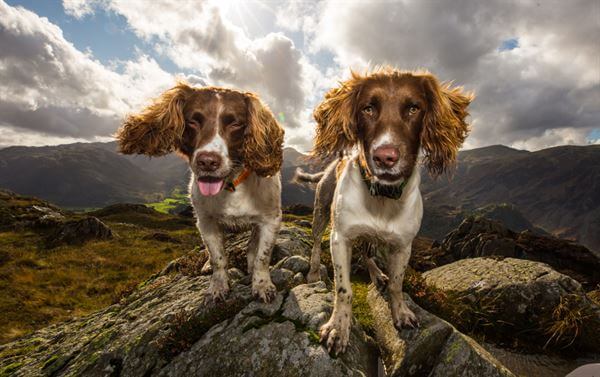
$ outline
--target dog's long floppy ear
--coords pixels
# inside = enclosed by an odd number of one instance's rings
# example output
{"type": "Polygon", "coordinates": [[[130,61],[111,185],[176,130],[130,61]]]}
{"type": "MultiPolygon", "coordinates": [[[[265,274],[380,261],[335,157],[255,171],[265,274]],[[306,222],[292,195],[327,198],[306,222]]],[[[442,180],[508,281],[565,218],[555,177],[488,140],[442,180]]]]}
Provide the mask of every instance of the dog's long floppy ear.
{"type": "Polygon", "coordinates": [[[357,74],[352,71],[352,78],[340,84],[340,86],[332,89],[325,95],[325,99],[321,102],[315,110],[313,115],[317,123],[316,131],[311,156],[317,159],[326,160],[353,146],[357,143],[357,135],[358,131],[356,121],[356,114],[355,103],[358,95],[360,83],[363,79],[357,74]]]}
{"type": "Polygon", "coordinates": [[[458,152],[470,130],[469,124],[464,119],[469,115],[467,108],[474,98],[473,93],[464,93],[462,87],[452,87],[450,83],[440,84],[436,78],[431,75],[423,76],[428,94],[429,108],[425,114],[421,141],[421,145],[424,151],[425,162],[431,175],[437,176],[443,173],[455,165],[458,152]]]}
{"type": "Polygon", "coordinates": [[[150,156],[160,156],[165,155],[177,149],[182,144],[182,138],[185,128],[185,121],[183,113],[183,107],[187,98],[194,89],[185,83],[179,82],[176,86],[166,91],[139,113],[129,115],[115,135],[118,142],[120,152],[126,154],[144,154],[150,156]]]}
{"type": "Polygon", "coordinates": [[[275,119],[273,114],[260,100],[257,96],[251,93],[246,93],[248,110],[248,122],[245,134],[243,148],[245,166],[260,176],[264,177],[274,175],[279,172],[283,159],[283,146],[284,130],[275,119]]]}

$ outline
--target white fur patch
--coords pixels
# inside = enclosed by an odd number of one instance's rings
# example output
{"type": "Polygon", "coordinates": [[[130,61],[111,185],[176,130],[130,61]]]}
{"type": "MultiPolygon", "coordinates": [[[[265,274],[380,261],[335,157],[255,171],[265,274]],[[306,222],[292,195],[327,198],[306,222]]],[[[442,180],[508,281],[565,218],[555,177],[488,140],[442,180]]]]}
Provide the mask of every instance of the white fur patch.
{"type": "Polygon", "coordinates": [[[371,147],[371,153],[372,153],[380,147],[384,145],[393,145],[393,139],[392,135],[388,132],[387,132],[375,139],[371,147]]]}

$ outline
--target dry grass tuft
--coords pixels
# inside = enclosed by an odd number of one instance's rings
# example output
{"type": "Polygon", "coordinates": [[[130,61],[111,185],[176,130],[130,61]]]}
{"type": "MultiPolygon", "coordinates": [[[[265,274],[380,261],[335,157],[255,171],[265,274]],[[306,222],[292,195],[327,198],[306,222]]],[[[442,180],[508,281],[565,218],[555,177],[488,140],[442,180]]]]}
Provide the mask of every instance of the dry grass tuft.
{"type": "Polygon", "coordinates": [[[552,318],[545,332],[549,337],[543,348],[554,345],[564,348],[570,347],[577,339],[580,334],[584,324],[587,320],[591,318],[592,314],[589,309],[589,305],[585,305],[583,297],[573,294],[562,296],[559,304],[555,308],[552,314],[552,318]]]}

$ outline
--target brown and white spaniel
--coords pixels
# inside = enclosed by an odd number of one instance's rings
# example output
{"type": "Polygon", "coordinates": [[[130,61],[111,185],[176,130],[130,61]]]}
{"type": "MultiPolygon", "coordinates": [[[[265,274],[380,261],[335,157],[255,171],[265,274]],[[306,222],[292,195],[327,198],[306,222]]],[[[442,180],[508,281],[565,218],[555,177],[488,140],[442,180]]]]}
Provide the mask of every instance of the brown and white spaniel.
{"type": "Polygon", "coordinates": [[[282,162],[282,147],[284,131],[267,107],[254,94],[216,87],[192,87],[184,83],[180,83],[166,92],[139,113],[128,117],[116,135],[122,153],[158,156],[175,151],[187,161],[192,173],[189,188],[192,203],[197,220],[197,227],[209,252],[212,271],[210,291],[214,300],[223,300],[229,290],[229,280],[227,272],[227,255],[224,249],[224,230],[231,228],[253,228],[248,246],[247,259],[248,272],[252,275],[252,293],[267,303],[275,296],[276,291],[270,277],[269,268],[271,253],[281,222],[281,185],[279,172],[282,162]]]}
{"type": "Polygon", "coordinates": [[[432,74],[407,72],[385,68],[365,76],[353,72],[351,78],[327,93],[324,100],[314,111],[317,127],[312,155],[322,162],[339,155],[323,172],[311,175],[298,170],[295,180],[317,183],[313,225],[313,247],[308,281],[318,281],[322,237],[331,217],[332,227],[330,240],[336,290],[334,309],[329,321],[321,327],[321,339],[332,352],[339,353],[344,352],[349,339],[352,292],[350,281],[352,244],[356,239],[381,241],[387,245],[387,276],[381,271],[372,258],[367,259],[367,265],[372,282],[387,285],[391,299],[391,309],[395,328],[418,326],[418,320],[403,300],[402,289],[404,274],[411,252],[411,244],[419,229],[423,213],[418,163],[420,152],[430,173],[435,176],[444,172],[455,163],[457,153],[468,133],[469,127],[465,120],[468,114],[467,108],[474,96],[448,84],[440,84],[432,74]]]}

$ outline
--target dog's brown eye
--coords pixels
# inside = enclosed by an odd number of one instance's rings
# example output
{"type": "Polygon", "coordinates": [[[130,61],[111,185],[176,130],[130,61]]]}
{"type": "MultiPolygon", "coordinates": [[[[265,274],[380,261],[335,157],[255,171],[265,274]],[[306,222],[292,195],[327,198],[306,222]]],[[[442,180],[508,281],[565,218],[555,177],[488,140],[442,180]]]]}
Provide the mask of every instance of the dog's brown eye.
{"type": "Polygon", "coordinates": [[[411,105],[410,107],[409,105],[409,113],[410,115],[414,115],[419,111],[419,107],[415,105],[411,105]]]}
{"type": "Polygon", "coordinates": [[[374,111],[374,107],[371,105],[366,105],[362,110],[363,113],[369,116],[373,115],[374,111]]]}
{"type": "Polygon", "coordinates": [[[228,125],[228,127],[235,129],[239,129],[244,127],[244,124],[243,123],[239,123],[235,122],[228,125]]]}
{"type": "Polygon", "coordinates": [[[187,126],[196,130],[199,130],[201,128],[201,124],[198,122],[194,120],[190,120],[186,121],[186,123],[187,126]]]}

